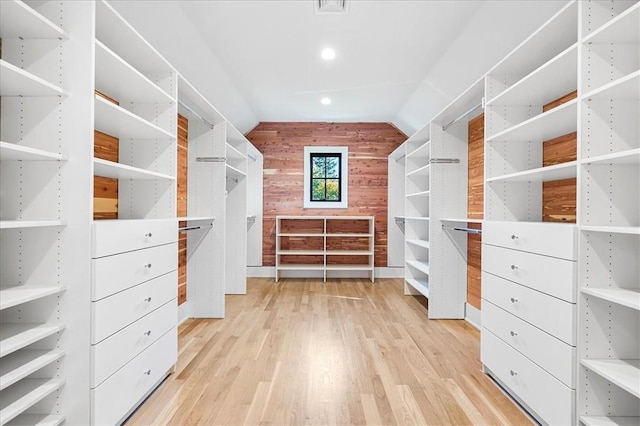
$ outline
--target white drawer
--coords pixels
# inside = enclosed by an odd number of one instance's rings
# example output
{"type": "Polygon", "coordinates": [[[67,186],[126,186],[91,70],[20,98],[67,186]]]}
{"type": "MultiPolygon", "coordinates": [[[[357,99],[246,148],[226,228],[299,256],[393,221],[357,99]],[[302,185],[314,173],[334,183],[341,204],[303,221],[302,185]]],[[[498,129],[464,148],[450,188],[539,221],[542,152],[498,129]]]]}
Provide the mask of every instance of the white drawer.
{"type": "Polygon", "coordinates": [[[485,300],[482,304],[482,326],[497,336],[512,347],[520,352],[539,366],[561,381],[570,388],[575,389],[575,366],[576,348],[569,345],[546,333],[485,300]]]}
{"type": "Polygon", "coordinates": [[[122,421],[124,416],[134,409],[146,395],[161,380],[176,361],[177,357],[177,336],[176,327],[172,329],[132,360],[120,370],[95,389],[91,389],[91,419],[93,425],[114,425],[122,421]]]}
{"type": "Polygon", "coordinates": [[[177,305],[175,299],[172,300],[96,345],[91,346],[92,360],[92,388],[96,387],[124,365],[172,328],[176,326],[177,316],[177,305]]]}
{"type": "Polygon", "coordinates": [[[92,238],[93,245],[92,252],[92,257],[96,258],[124,252],[136,250],[174,242],[178,241],[177,221],[174,219],[159,219],[155,220],[114,220],[94,221],[92,228],[93,233],[92,238]]]}
{"type": "Polygon", "coordinates": [[[483,328],[481,334],[481,355],[483,364],[492,372],[495,377],[532,410],[546,423],[553,425],[570,425],[575,424],[574,418],[575,408],[575,391],[566,386],[498,338],[490,332],[483,328]]]}
{"type": "Polygon", "coordinates": [[[92,303],[92,344],[96,344],[171,300],[177,298],[177,270],[146,282],[114,295],[92,303]]]}
{"type": "Polygon", "coordinates": [[[577,281],[577,262],[545,256],[483,244],[482,249],[482,270],[499,276],[572,303],[576,303],[577,281]]]}
{"type": "Polygon", "coordinates": [[[572,346],[576,345],[575,329],[576,305],[561,300],[529,288],[506,280],[482,271],[482,298],[490,302],[572,346]]]}
{"type": "Polygon", "coordinates": [[[561,258],[571,260],[577,260],[577,233],[575,225],[550,223],[520,222],[507,222],[485,221],[483,225],[483,243],[561,258]]]}
{"type": "Polygon", "coordinates": [[[98,300],[177,269],[178,256],[177,242],[164,245],[100,258],[92,260],[92,301],[98,300]]]}

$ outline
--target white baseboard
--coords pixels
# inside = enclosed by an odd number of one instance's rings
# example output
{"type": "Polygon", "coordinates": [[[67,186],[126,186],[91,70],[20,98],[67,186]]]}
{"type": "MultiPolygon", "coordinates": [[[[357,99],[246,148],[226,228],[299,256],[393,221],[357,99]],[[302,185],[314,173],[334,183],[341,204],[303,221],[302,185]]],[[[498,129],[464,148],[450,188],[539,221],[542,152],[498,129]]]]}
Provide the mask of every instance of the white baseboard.
{"type": "Polygon", "coordinates": [[[479,330],[481,327],[481,311],[470,304],[466,303],[465,306],[465,320],[479,330]]]}
{"type": "MultiPolygon", "coordinates": [[[[374,267],[375,278],[402,278],[404,275],[404,268],[400,267],[374,267]]],[[[275,267],[247,267],[247,277],[271,278],[275,278],[275,267]]],[[[323,278],[323,271],[282,271],[280,276],[290,278],[323,278]]],[[[329,278],[367,278],[368,275],[366,271],[330,271],[329,278]]]]}

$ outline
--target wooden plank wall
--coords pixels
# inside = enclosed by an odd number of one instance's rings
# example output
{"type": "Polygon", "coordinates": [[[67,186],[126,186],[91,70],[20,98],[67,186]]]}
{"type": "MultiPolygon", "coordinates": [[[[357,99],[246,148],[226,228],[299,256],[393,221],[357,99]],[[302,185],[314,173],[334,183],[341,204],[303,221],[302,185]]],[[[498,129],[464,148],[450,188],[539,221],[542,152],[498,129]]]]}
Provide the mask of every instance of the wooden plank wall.
{"type": "MultiPolygon", "coordinates": [[[[99,176],[94,176],[94,201],[93,216],[94,220],[114,219],[118,219],[118,180],[99,176]]],[[[105,160],[115,162],[119,162],[119,139],[113,136],[94,130],[94,157],[105,160]]],[[[96,94],[109,101],[119,106],[118,101],[96,90],[96,94]]]]}
{"type": "MultiPolygon", "coordinates": [[[[468,122],[468,189],[467,218],[483,219],[484,193],[484,114],[479,115],[468,122]]],[[[481,234],[468,234],[467,240],[467,303],[478,309],[481,307],[481,234]]],[[[481,228],[480,224],[469,224],[470,228],[481,228]]]]}
{"type": "Polygon", "coordinates": [[[263,250],[263,266],[275,266],[275,215],[366,215],[375,216],[375,266],[387,266],[387,167],[388,155],[408,137],[388,123],[329,123],[315,122],[292,123],[266,122],[260,124],[246,136],[262,153],[264,157],[263,250]],[[303,182],[304,178],[303,157],[303,147],[314,146],[347,146],[349,150],[349,209],[303,209],[303,182]]]}
{"type": "MultiPolygon", "coordinates": [[[[177,154],[178,158],[177,162],[178,166],[177,173],[177,217],[183,217],[187,216],[187,180],[188,172],[187,168],[188,162],[188,119],[178,113],[177,140],[177,154]]],[[[178,251],[178,306],[187,301],[187,232],[179,232],[178,251]]],[[[186,226],[186,222],[180,222],[179,227],[186,226]]]]}

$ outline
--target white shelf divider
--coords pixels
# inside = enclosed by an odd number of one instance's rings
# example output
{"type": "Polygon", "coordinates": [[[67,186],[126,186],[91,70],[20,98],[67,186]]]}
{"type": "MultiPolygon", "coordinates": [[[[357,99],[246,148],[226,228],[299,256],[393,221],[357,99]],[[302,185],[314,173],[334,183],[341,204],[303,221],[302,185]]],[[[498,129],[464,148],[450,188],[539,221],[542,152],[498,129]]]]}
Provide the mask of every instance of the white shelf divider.
{"type": "Polygon", "coordinates": [[[484,221],[484,219],[466,218],[441,218],[440,220],[443,222],[448,222],[467,223],[471,223],[482,224],[484,221]]]}
{"type": "Polygon", "coordinates": [[[411,260],[407,260],[407,264],[427,275],[429,275],[429,264],[427,261],[411,260]]]}
{"type": "Polygon", "coordinates": [[[111,102],[96,94],[95,97],[95,129],[106,134],[122,139],[173,139],[173,135],[152,123],[111,102]]]}
{"type": "Polygon", "coordinates": [[[614,98],[624,100],[640,100],[640,69],[628,75],[611,82],[593,90],[583,95],[581,98],[591,100],[598,100],[600,99],[605,100],[614,98]]]}
{"type": "Polygon", "coordinates": [[[98,40],[96,40],[95,46],[96,64],[95,69],[96,89],[114,99],[125,99],[129,101],[146,102],[173,102],[175,101],[163,90],[98,40]]]}
{"type": "Polygon", "coordinates": [[[409,177],[414,176],[420,174],[428,174],[428,173],[430,170],[430,164],[427,164],[423,166],[406,174],[406,177],[409,177]]]}
{"type": "Polygon", "coordinates": [[[602,416],[581,416],[580,421],[586,426],[637,426],[640,422],[640,417],[628,417],[614,416],[610,417],[602,416]]]}
{"type": "Polygon", "coordinates": [[[0,223],[0,230],[7,229],[24,229],[29,228],[52,227],[65,226],[65,221],[59,220],[43,220],[39,221],[33,220],[2,220],[0,223]]]}
{"type": "Polygon", "coordinates": [[[429,153],[430,141],[427,141],[406,155],[406,159],[412,158],[425,157],[429,157],[429,153]]]}
{"type": "Polygon", "coordinates": [[[409,244],[419,247],[429,249],[430,246],[429,241],[413,239],[408,239],[405,241],[409,244]]]}
{"type": "Polygon", "coordinates": [[[66,96],[67,92],[58,86],[51,83],[45,80],[11,64],[4,60],[0,59],[0,96],[13,97],[11,96],[34,97],[66,96]]]}
{"type": "Polygon", "coordinates": [[[67,159],[64,156],[59,154],[43,150],[1,141],[0,142],[0,160],[3,161],[7,160],[16,161],[63,161],[67,159]]]}
{"type": "Polygon", "coordinates": [[[0,419],[2,419],[3,424],[13,419],[64,385],[64,380],[52,379],[24,379],[4,391],[0,395],[0,407],[4,407],[0,411],[0,419]]]}
{"type": "Polygon", "coordinates": [[[614,234],[621,234],[640,235],[640,226],[630,226],[626,227],[616,226],[599,226],[585,225],[580,227],[582,231],[595,232],[607,233],[614,234]]]}
{"type": "Polygon", "coordinates": [[[15,38],[30,39],[68,39],[68,33],[22,1],[12,0],[0,1],[0,38],[15,39],[15,38]]]}
{"type": "Polygon", "coordinates": [[[240,151],[233,145],[227,142],[226,145],[227,152],[226,153],[228,158],[236,159],[241,160],[246,160],[247,156],[240,151]]]}
{"type": "Polygon", "coordinates": [[[640,310],[640,290],[636,289],[608,288],[586,288],[586,287],[581,290],[583,294],[589,295],[623,306],[636,310],[640,310]]]}
{"type": "Polygon", "coordinates": [[[19,286],[9,287],[0,287],[0,310],[2,310],[45,297],[64,291],[64,287],[59,286],[49,287],[39,287],[24,285],[19,286]]]}
{"type": "Polygon", "coordinates": [[[429,291],[428,282],[425,280],[420,280],[412,278],[406,278],[406,282],[421,293],[423,295],[428,298],[429,296],[429,291]]]}
{"type": "Polygon", "coordinates": [[[640,398],[640,360],[627,360],[605,359],[582,359],[581,364],[616,385],[628,392],[637,398],[640,398]]]}
{"type": "Polygon", "coordinates": [[[426,190],[428,191],[422,191],[414,193],[408,194],[406,196],[407,198],[416,197],[428,197],[430,192],[430,191],[426,190]]]}
{"type": "Polygon", "coordinates": [[[372,234],[366,233],[328,233],[327,232],[326,237],[354,237],[367,238],[375,236],[372,234]]]}
{"type": "Polygon", "coordinates": [[[327,264],[325,269],[328,271],[331,270],[337,271],[341,270],[346,271],[370,271],[374,269],[371,265],[359,264],[327,264]]]}
{"type": "Polygon", "coordinates": [[[97,158],[94,158],[94,175],[116,179],[149,180],[175,180],[176,178],[172,176],[151,171],[113,162],[97,158]]]}
{"type": "Polygon", "coordinates": [[[640,33],[638,30],[638,22],[640,22],[640,3],[635,4],[619,15],[609,21],[604,25],[593,32],[583,39],[583,43],[609,43],[632,44],[636,44],[640,43],[640,33]]]}
{"type": "Polygon", "coordinates": [[[226,164],[226,176],[229,178],[241,180],[247,177],[247,174],[244,172],[235,167],[231,166],[230,164],[226,164]]]}
{"type": "Polygon", "coordinates": [[[313,256],[324,255],[324,251],[322,250],[279,250],[276,255],[306,255],[313,256]]]}
{"type": "Polygon", "coordinates": [[[575,178],[577,174],[577,161],[571,161],[565,163],[519,172],[509,174],[486,179],[487,182],[541,182],[565,179],[571,178],[575,178]]]}
{"type": "Polygon", "coordinates": [[[14,419],[6,424],[6,426],[58,426],[62,424],[65,420],[65,416],[59,415],[31,414],[23,414],[18,416],[14,419]]]}
{"type": "Polygon", "coordinates": [[[0,357],[4,357],[31,344],[63,330],[65,327],[61,324],[43,324],[21,323],[3,323],[0,333],[0,357]]]}
{"type": "Polygon", "coordinates": [[[65,352],[58,350],[24,350],[19,352],[15,352],[3,358],[0,367],[0,391],[1,391],[38,370],[61,358],[65,352]]]}
{"type": "Polygon", "coordinates": [[[367,250],[327,250],[326,253],[327,256],[344,256],[359,255],[357,256],[363,255],[361,256],[368,255],[373,255],[373,251],[367,250]]]}
{"type": "Polygon", "coordinates": [[[640,148],[632,149],[598,156],[584,159],[580,162],[585,165],[606,164],[633,165],[640,165],[640,148]]]}
{"type": "Polygon", "coordinates": [[[317,270],[321,271],[325,269],[323,264],[316,264],[318,265],[312,264],[281,264],[276,268],[279,270],[317,270]]]}

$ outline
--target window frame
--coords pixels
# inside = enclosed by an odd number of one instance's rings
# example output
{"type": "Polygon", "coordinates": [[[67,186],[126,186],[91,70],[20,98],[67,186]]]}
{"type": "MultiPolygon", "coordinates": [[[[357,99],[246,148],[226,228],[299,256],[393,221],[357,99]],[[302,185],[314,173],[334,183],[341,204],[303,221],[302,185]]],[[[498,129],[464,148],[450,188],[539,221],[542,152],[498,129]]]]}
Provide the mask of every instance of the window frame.
{"type": "MultiPolygon", "coordinates": [[[[344,146],[304,146],[304,191],[303,208],[322,208],[326,209],[337,208],[348,208],[348,147],[344,146]],[[340,200],[325,200],[315,201],[311,199],[312,195],[312,186],[313,180],[311,155],[328,156],[325,154],[334,154],[340,156],[340,170],[339,174],[340,196],[340,200]]],[[[325,176],[325,179],[332,179],[325,176]]]]}
{"type": "Polygon", "coordinates": [[[340,202],[342,198],[341,184],[342,180],[342,173],[341,169],[342,159],[342,153],[337,152],[325,153],[313,152],[309,154],[310,156],[310,161],[312,168],[312,174],[309,181],[310,187],[310,201],[315,202],[340,202]],[[338,180],[338,198],[334,200],[329,200],[326,198],[327,194],[327,180],[338,180]],[[337,177],[331,177],[327,176],[326,165],[326,158],[337,158],[338,164],[337,177]],[[323,177],[317,177],[313,175],[313,168],[314,160],[320,158],[325,158],[325,171],[323,177]],[[323,180],[325,184],[324,187],[324,199],[321,200],[313,199],[313,192],[314,182],[318,180],[323,180]]]}

